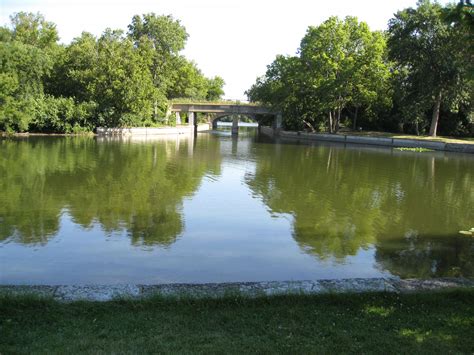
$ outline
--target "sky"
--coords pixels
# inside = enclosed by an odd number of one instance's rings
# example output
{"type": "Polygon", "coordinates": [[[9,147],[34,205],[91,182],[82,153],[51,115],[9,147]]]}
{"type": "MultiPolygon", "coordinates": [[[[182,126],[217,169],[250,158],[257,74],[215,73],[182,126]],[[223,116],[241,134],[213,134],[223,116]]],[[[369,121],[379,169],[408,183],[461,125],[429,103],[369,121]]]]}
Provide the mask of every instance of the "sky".
{"type": "Polygon", "coordinates": [[[7,25],[11,14],[21,11],[42,13],[47,20],[56,23],[61,43],[68,43],[84,31],[91,32],[98,37],[107,27],[126,30],[133,15],[153,12],[159,15],[171,15],[185,26],[189,36],[183,55],[194,61],[207,77],[218,75],[225,79],[225,98],[237,100],[246,100],[245,92],[266,70],[266,66],[272,62],[277,54],[294,55],[297,51],[301,40],[309,26],[316,26],[331,16],[356,16],[359,20],[367,22],[372,30],[385,30],[388,21],[396,11],[416,5],[416,0],[325,0],[182,0],[127,0],[0,0],[0,24],[7,25]]]}

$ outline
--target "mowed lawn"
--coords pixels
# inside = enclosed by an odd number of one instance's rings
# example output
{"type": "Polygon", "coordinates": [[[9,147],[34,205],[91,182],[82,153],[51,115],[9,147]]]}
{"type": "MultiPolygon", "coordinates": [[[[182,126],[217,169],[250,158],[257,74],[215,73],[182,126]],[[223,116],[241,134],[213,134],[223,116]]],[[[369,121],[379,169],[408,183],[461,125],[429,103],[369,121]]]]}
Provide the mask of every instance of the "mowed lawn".
{"type": "Polygon", "coordinates": [[[356,135],[360,136],[375,137],[389,138],[402,139],[425,140],[441,142],[446,143],[474,144],[474,137],[455,137],[439,136],[433,137],[425,135],[420,135],[400,134],[387,132],[375,131],[363,131],[359,132],[353,131],[347,132],[341,132],[338,134],[356,135]]]}
{"type": "Polygon", "coordinates": [[[280,296],[251,299],[238,296],[215,300],[169,299],[158,297],[142,301],[122,300],[102,303],[96,302],[61,303],[51,300],[28,297],[0,296],[0,353],[192,353],[342,353],[474,353],[474,290],[465,290],[427,294],[388,294],[384,293],[280,296]]]}

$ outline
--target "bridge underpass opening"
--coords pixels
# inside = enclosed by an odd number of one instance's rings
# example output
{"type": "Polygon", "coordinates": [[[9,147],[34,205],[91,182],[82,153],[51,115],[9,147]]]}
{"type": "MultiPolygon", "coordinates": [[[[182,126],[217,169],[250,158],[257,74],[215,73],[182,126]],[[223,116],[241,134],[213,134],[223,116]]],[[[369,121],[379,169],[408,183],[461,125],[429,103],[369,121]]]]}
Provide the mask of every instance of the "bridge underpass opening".
{"type": "Polygon", "coordinates": [[[221,115],[214,117],[210,123],[211,129],[215,130],[219,129],[219,126],[224,127],[231,127],[231,134],[238,134],[239,127],[253,127],[258,128],[259,122],[254,116],[242,114],[237,115],[233,114],[228,115],[221,115]]]}
{"type": "Polygon", "coordinates": [[[216,119],[231,115],[232,117],[232,134],[238,134],[239,117],[246,116],[254,119],[258,122],[260,117],[268,116],[272,117],[272,128],[276,131],[281,130],[282,120],[282,113],[266,106],[253,104],[227,103],[214,103],[210,102],[206,103],[175,103],[177,102],[171,104],[167,113],[168,118],[172,113],[176,113],[176,123],[178,124],[182,122],[180,118],[181,113],[185,114],[188,118],[188,125],[194,126],[196,132],[197,128],[198,119],[197,115],[207,115],[209,124],[211,129],[215,129],[217,124],[216,119]]]}

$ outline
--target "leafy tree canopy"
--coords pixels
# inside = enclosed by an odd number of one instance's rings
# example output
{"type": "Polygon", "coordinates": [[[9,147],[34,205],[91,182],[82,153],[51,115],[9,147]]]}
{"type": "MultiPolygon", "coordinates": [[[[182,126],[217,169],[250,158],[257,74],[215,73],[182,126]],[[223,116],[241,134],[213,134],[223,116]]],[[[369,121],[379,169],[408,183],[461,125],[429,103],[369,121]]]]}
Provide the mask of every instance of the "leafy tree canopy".
{"type": "Polygon", "coordinates": [[[127,34],[120,30],[107,29],[97,38],[86,31],[67,45],[58,44],[58,33],[54,24],[45,20],[41,14],[20,12],[11,16],[11,27],[0,27],[0,131],[23,131],[60,132],[67,133],[93,129],[98,126],[146,126],[163,124],[169,98],[186,97],[202,99],[218,99],[223,93],[224,82],[220,77],[206,78],[196,65],[179,54],[184,47],[188,36],[184,27],[170,16],[158,16],[152,13],[133,17],[127,34]]]}

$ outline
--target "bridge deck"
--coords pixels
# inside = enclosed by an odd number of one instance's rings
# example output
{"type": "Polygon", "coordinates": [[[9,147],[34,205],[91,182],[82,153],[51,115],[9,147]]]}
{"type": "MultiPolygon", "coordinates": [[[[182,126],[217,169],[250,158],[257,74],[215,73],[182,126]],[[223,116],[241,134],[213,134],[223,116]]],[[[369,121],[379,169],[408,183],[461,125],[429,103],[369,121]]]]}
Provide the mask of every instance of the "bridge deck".
{"type": "Polygon", "coordinates": [[[224,104],[220,103],[216,104],[209,103],[203,104],[191,104],[193,103],[185,104],[173,103],[170,109],[171,112],[191,112],[214,113],[244,114],[264,114],[275,115],[279,113],[269,108],[264,106],[252,105],[224,104]]]}

